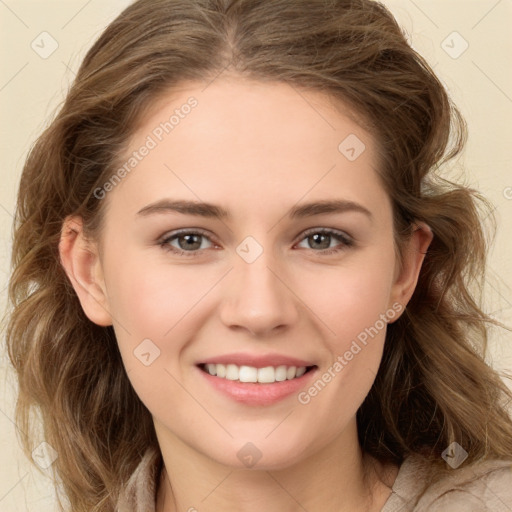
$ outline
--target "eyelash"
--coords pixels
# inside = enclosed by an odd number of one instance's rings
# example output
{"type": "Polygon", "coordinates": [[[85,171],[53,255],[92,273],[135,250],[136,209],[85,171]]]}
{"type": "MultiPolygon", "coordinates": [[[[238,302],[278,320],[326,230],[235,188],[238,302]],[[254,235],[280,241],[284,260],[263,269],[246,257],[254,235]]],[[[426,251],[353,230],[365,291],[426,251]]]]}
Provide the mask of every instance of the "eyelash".
{"type": "MultiPolygon", "coordinates": [[[[315,234],[329,235],[335,238],[343,244],[340,245],[333,248],[315,251],[314,249],[309,249],[324,255],[331,255],[342,251],[355,245],[352,239],[342,232],[325,228],[313,228],[305,232],[299,242],[315,234]]],[[[190,257],[195,257],[199,255],[202,250],[186,251],[176,248],[170,245],[170,242],[184,235],[199,235],[209,240],[213,243],[206,232],[199,230],[182,230],[173,233],[171,236],[167,236],[159,242],[160,247],[165,250],[181,256],[190,257]]]]}

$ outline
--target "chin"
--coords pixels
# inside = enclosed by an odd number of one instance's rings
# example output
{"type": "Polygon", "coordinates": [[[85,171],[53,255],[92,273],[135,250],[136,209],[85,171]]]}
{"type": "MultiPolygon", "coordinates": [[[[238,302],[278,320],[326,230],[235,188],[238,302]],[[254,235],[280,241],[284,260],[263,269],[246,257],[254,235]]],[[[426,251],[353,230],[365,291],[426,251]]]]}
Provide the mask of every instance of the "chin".
{"type": "Polygon", "coordinates": [[[236,469],[261,470],[284,470],[298,463],[305,458],[304,449],[304,440],[296,446],[284,446],[280,439],[276,437],[277,438],[271,441],[235,441],[231,446],[227,446],[218,453],[210,453],[209,456],[218,463],[236,469]]]}

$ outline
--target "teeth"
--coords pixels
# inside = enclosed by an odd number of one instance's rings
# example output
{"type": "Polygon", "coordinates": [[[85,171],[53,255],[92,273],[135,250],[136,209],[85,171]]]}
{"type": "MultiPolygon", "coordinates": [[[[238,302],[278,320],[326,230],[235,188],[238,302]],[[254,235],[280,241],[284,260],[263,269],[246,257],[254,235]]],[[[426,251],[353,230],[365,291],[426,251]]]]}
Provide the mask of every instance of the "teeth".
{"type": "Polygon", "coordinates": [[[289,380],[302,376],[306,371],[306,367],[287,366],[283,365],[275,367],[270,366],[262,368],[258,368],[247,366],[239,366],[232,364],[207,364],[203,366],[210,375],[235,381],[255,383],[271,383],[289,380]]]}
{"type": "Polygon", "coordinates": [[[300,367],[297,369],[296,376],[297,377],[299,377],[303,375],[306,371],[306,367],[300,367]]]}
{"type": "MultiPolygon", "coordinates": [[[[205,367],[206,371],[211,375],[215,376],[219,370],[219,368],[217,367],[222,366],[223,368],[223,365],[210,364],[206,364],[205,367]]],[[[221,376],[222,378],[222,375],[218,375],[221,376]]],[[[221,371],[222,373],[222,368],[221,371]]]]}
{"type": "Polygon", "coordinates": [[[234,365],[230,365],[234,367],[233,369],[233,373],[235,376],[238,372],[238,379],[241,382],[257,382],[258,371],[256,368],[247,366],[242,366],[238,368],[234,365]]]}

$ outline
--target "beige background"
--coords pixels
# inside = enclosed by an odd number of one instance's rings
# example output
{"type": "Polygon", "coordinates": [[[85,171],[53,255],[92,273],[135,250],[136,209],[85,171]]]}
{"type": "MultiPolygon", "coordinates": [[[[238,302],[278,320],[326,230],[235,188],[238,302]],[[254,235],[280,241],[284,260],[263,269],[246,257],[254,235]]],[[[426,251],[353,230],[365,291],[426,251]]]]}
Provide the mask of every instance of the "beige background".
{"type": "MultiPolygon", "coordinates": [[[[508,324],[512,324],[512,173],[511,168],[512,70],[510,64],[512,41],[510,30],[512,19],[512,0],[385,0],[385,4],[391,9],[405,29],[414,48],[424,55],[446,85],[468,121],[470,134],[466,151],[458,164],[465,166],[467,181],[486,195],[494,204],[499,228],[490,259],[487,296],[487,311],[508,324]],[[467,43],[469,47],[458,57],[467,43]]],[[[126,0],[84,0],[48,1],[0,0],[0,52],[2,64],[0,74],[1,143],[0,232],[0,306],[5,308],[5,287],[8,279],[11,224],[17,186],[26,153],[61,101],[85,52],[108,23],[130,2],[126,0]],[[48,32],[58,45],[53,54],[40,56],[30,45],[34,40],[40,53],[51,49],[52,40],[41,32],[48,32]]],[[[3,346],[0,352],[0,508],[3,512],[28,511],[46,512],[56,510],[51,482],[47,476],[49,470],[36,471],[24,457],[18,447],[13,417],[13,408],[16,384],[9,370],[3,346]]],[[[512,370],[512,335],[494,329],[489,360],[499,370],[512,370]]]]}

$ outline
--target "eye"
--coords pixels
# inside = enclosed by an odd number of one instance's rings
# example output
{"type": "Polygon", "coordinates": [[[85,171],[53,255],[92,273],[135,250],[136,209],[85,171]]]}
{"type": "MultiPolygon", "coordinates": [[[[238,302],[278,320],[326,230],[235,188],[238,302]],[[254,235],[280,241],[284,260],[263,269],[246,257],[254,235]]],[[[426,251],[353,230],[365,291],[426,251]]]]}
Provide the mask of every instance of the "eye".
{"type": "MultiPolygon", "coordinates": [[[[213,247],[214,245],[207,233],[200,230],[181,230],[164,237],[159,243],[163,249],[174,253],[181,256],[192,257],[199,255],[201,251],[213,247]],[[204,241],[208,241],[205,247],[204,241]]],[[[309,245],[308,249],[319,249],[314,251],[326,255],[336,253],[344,250],[354,245],[353,239],[341,231],[323,228],[315,228],[305,232],[301,241],[305,241],[309,245]],[[334,240],[338,240],[339,244],[333,247],[331,244],[334,240]]]]}
{"type": "Polygon", "coordinates": [[[320,249],[320,251],[315,251],[326,255],[336,253],[354,245],[354,240],[343,232],[322,228],[316,228],[305,232],[306,237],[301,240],[306,240],[310,247],[308,248],[320,249]],[[334,238],[341,243],[334,247],[330,246],[334,238]]]}
{"type": "Polygon", "coordinates": [[[182,255],[188,257],[193,257],[197,255],[199,251],[208,248],[203,245],[202,241],[207,240],[211,241],[205,232],[199,231],[182,230],[164,238],[158,243],[163,249],[171,251],[179,255],[182,255]],[[173,245],[174,242],[178,245],[173,245]]]}

